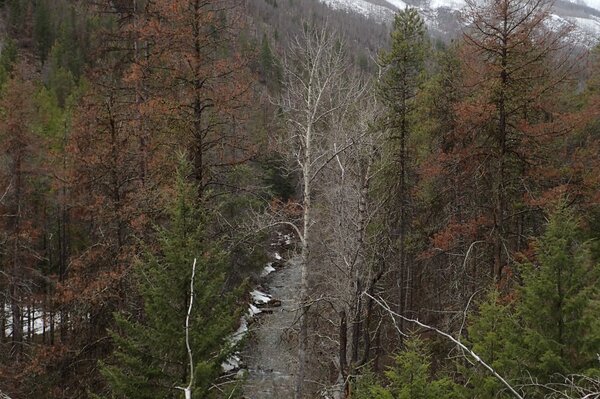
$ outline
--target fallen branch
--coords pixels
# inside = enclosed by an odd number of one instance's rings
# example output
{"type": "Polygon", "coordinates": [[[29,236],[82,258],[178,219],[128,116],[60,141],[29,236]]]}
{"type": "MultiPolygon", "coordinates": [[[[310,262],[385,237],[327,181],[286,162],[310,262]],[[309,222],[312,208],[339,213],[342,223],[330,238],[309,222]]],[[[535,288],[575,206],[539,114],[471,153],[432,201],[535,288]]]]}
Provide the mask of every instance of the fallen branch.
{"type": "Polygon", "coordinates": [[[474,352],[458,340],[451,335],[432,326],[423,323],[416,319],[409,318],[395,312],[389,307],[381,297],[378,299],[374,297],[365,291],[363,294],[369,297],[385,310],[393,316],[399,317],[403,320],[433,331],[442,336],[448,339],[465,351],[478,363],[482,365],[485,368],[494,376],[518,399],[523,399],[523,397],[500,375],[489,365],[484,361],[474,352]]]}
{"type": "Polygon", "coordinates": [[[195,275],[196,263],[197,259],[195,258],[193,262],[191,278],[190,283],[190,301],[186,317],[185,332],[187,353],[188,351],[190,374],[189,379],[189,383],[187,387],[182,387],[178,386],[175,388],[182,390],[185,395],[185,399],[192,399],[192,387],[194,378],[194,374],[193,355],[190,345],[189,334],[189,329],[190,317],[192,309],[194,296],[194,279],[195,275]]]}

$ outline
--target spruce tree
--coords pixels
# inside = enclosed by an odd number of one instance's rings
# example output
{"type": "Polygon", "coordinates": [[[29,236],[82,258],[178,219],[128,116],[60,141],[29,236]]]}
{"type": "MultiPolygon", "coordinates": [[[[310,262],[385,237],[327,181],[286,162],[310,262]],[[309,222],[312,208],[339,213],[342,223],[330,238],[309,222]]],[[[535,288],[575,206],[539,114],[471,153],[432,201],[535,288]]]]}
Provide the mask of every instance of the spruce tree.
{"type": "Polygon", "coordinates": [[[190,295],[190,281],[193,261],[197,259],[195,281],[194,300],[190,318],[190,342],[194,360],[194,384],[192,388],[193,398],[206,398],[216,396],[215,390],[209,394],[209,388],[221,372],[221,364],[232,351],[227,337],[234,329],[240,315],[235,303],[237,292],[226,290],[225,281],[226,255],[219,246],[218,239],[207,233],[208,215],[201,209],[196,196],[196,187],[186,182],[189,166],[180,167],[177,178],[175,200],[168,211],[170,222],[159,233],[159,250],[147,253],[135,270],[143,306],[143,317],[137,321],[130,315],[121,313],[116,316],[118,329],[112,333],[116,348],[109,364],[102,364],[102,373],[109,385],[111,398],[144,399],[180,398],[183,394],[175,387],[187,386],[189,378],[188,372],[189,368],[185,337],[185,323],[190,295]]]}
{"type": "MultiPolygon", "coordinates": [[[[514,310],[514,303],[502,297],[498,291],[493,289],[481,305],[477,316],[468,329],[468,335],[473,351],[479,356],[497,372],[505,378],[510,380],[526,373],[518,359],[521,354],[521,348],[518,337],[520,326],[514,310]]],[[[467,376],[473,397],[480,398],[508,398],[512,395],[505,391],[504,385],[494,376],[482,368],[473,368],[468,364],[462,371],[467,376]]]]}
{"type": "Polygon", "coordinates": [[[11,74],[14,70],[15,62],[16,62],[18,53],[16,44],[13,39],[7,38],[1,49],[0,54],[0,89],[8,80],[11,74]]]}
{"type": "Polygon", "coordinates": [[[522,334],[525,360],[530,371],[541,379],[549,380],[556,374],[569,374],[585,372],[592,368],[599,368],[597,353],[600,346],[600,330],[597,322],[599,293],[598,289],[600,266],[592,261],[588,243],[584,241],[583,234],[573,210],[561,205],[551,217],[544,234],[536,243],[536,262],[524,264],[522,268],[523,286],[518,307],[518,312],[525,328],[522,334]]]}
{"type": "Polygon", "coordinates": [[[265,84],[270,90],[277,91],[280,89],[282,78],[282,68],[277,56],[273,53],[268,36],[264,33],[262,40],[259,59],[260,63],[261,82],[265,84]]]}
{"type": "Polygon", "coordinates": [[[36,44],[37,54],[43,65],[46,61],[54,40],[54,32],[51,21],[50,11],[48,5],[45,1],[41,1],[35,4],[34,19],[34,39],[36,44]]]}
{"type": "MultiPolygon", "coordinates": [[[[515,303],[508,303],[509,298],[500,298],[499,293],[493,292],[481,306],[478,314],[469,328],[469,338],[475,351],[498,372],[516,385],[535,381],[539,384],[562,383],[565,376],[574,374],[597,375],[600,369],[596,355],[600,346],[600,324],[597,319],[600,301],[598,287],[600,265],[594,262],[574,211],[560,205],[551,216],[545,232],[535,243],[535,261],[520,266],[522,285],[512,296],[515,303]]],[[[469,377],[476,397],[501,397],[502,386],[491,377],[481,376],[469,377]]],[[[532,397],[544,397],[547,391],[531,385],[526,392],[532,397]]]]}
{"type": "Polygon", "coordinates": [[[448,377],[435,378],[431,370],[431,355],[425,343],[416,337],[407,340],[405,349],[396,356],[394,366],[385,372],[387,383],[383,384],[377,382],[372,374],[368,373],[357,382],[356,398],[361,399],[428,399],[434,398],[441,399],[455,399],[462,398],[462,389],[448,377]]]}

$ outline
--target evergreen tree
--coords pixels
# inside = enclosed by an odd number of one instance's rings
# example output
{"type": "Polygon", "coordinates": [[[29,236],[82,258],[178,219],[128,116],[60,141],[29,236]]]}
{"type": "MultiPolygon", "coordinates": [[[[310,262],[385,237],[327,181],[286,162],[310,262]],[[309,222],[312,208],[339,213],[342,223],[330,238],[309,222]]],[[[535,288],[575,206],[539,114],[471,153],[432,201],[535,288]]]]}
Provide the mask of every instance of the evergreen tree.
{"type": "Polygon", "coordinates": [[[16,37],[21,34],[22,34],[25,29],[25,25],[28,5],[30,1],[24,0],[8,0],[7,5],[7,24],[10,29],[11,33],[16,37]]]}
{"type": "Polygon", "coordinates": [[[159,232],[160,251],[147,255],[146,260],[137,267],[139,288],[143,302],[143,318],[137,322],[130,314],[117,314],[118,329],[112,335],[117,347],[110,365],[102,365],[102,373],[108,381],[112,398],[155,398],[159,399],[180,397],[182,393],[174,387],[187,385],[189,377],[184,325],[189,304],[192,264],[197,258],[193,309],[190,318],[190,342],[194,360],[194,385],[192,389],[194,398],[209,398],[208,389],[221,372],[221,364],[231,351],[228,335],[234,328],[239,316],[235,303],[236,292],[227,292],[225,285],[225,274],[226,256],[214,238],[209,236],[207,229],[208,216],[201,210],[195,197],[196,187],[186,182],[190,167],[180,167],[176,181],[177,191],[173,206],[169,210],[170,224],[159,232]]]}
{"type": "Polygon", "coordinates": [[[411,138],[414,129],[416,112],[416,97],[424,80],[425,62],[429,48],[425,25],[416,9],[407,8],[396,14],[391,35],[391,50],[380,53],[379,62],[383,69],[383,73],[377,85],[378,98],[384,106],[385,111],[379,121],[379,127],[387,132],[387,140],[383,163],[385,171],[381,176],[382,197],[388,197],[384,225],[390,238],[385,259],[398,259],[398,263],[390,266],[396,271],[394,286],[399,287],[394,302],[399,304],[397,311],[402,314],[410,304],[410,297],[411,263],[408,259],[407,245],[410,211],[410,178],[414,169],[411,163],[411,138]]]}
{"type": "Polygon", "coordinates": [[[268,37],[265,33],[263,36],[260,53],[260,67],[262,82],[266,84],[271,90],[277,90],[280,88],[282,77],[282,68],[278,60],[272,50],[268,37]]]}
{"type": "MultiPolygon", "coordinates": [[[[469,329],[469,337],[475,351],[498,372],[516,385],[533,378],[541,384],[564,381],[564,375],[577,374],[595,375],[600,370],[596,356],[600,343],[600,324],[597,320],[599,299],[598,284],[600,266],[592,261],[588,244],[582,240],[582,232],[572,210],[562,206],[551,216],[545,233],[536,243],[536,261],[521,266],[523,286],[518,290],[514,305],[503,304],[497,293],[493,293],[481,306],[478,314],[469,329]]],[[[496,397],[502,390],[501,385],[491,377],[470,377],[476,397],[496,397]]],[[[532,397],[544,397],[545,391],[532,387],[529,393],[532,397]]]]}
{"type": "MultiPolygon", "coordinates": [[[[518,360],[521,354],[520,350],[522,349],[518,343],[519,324],[514,311],[514,304],[507,301],[501,297],[498,291],[494,289],[480,306],[478,315],[468,330],[468,335],[471,342],[473,351],[479,355],[484,361],[505,378],[517,377],[521,375],[526,375],[518,360]]],[[[504,385],[494,376],[490,375],[488,371],[481,368],[475,370],[470,367],[462,372],[469,377],[472,396],[478,398],[498,398],[511,397],[509,393],[504,393],[504,385]]]]}
{"type": "Polygon", "coordinates": [[[45,1],[40,1],[35,4],[34,19],[34,39],[36,43],[37,52],[42,64],[46,61],[52,45],[54,41],[53,34],[53,30],[51,22],[51,18],[49,8],[45,1]]]}
{"type": "Polygon", "coordinates": [[[2,47],[0,54],[0,88],[8,80],[11,73],[13,72],[15,63],[17,58],[17,48],[15,43],[11,38],[7,38],[2,47]]]}
{"type": "Polygon", "coordinates": [[[60,19],[60,24],[57,30],[57,36],[48,55],[48,60],[50,64],[51,73],[61,73],[56,71],[62,69],[70,73],[77,82],[83,71],[85,63],[85,52],[89,50],[84,42],[86,32],[84,31],[81,38],[78,37],[77,28],[77,18],[74,8],[71,6],[62,13],[67,15],[60,19]]]}
{"type": "Polygon", "coordinates": [[[406,341],[406,348],[396,356],[395,365],[384,373],[389,383],[383,384],[377,383],[372,375],[368,373],[360,379],[356,387],[356,398],[361,399],[429,399],[433,398],[442,399],[462,398],[462,391],[460,387],[447,377],[439,378],[432,377],[431,366],[431,356],[423,341],[415,337],[406,341]]]}
{"type": "Polygon", "coordinates": [[[517,311],[525,327],[523,338],[525,360],[529,370],[541,379],[548,379],[555,374],[568,374],[584,372],[592,367],[599,368],[597,353],[600,346],[600,330],[597,322],[599,293],[598,288],[600,265],[592,262],[588,243],[583,241],[583,235],[573,211],[561,205],[551,217],[545,233],[536,243],[536,262],[523,265],[523,286],[517,311]]]}
{"type": "Polygon", "coordinates": [[[13,39],[7,38],[5,42],[3,43],[0,55],[0,65],[5,71],[11,73],[14,69],[14,65],[17,58],[18,53],[16,44],[13,39]]]}

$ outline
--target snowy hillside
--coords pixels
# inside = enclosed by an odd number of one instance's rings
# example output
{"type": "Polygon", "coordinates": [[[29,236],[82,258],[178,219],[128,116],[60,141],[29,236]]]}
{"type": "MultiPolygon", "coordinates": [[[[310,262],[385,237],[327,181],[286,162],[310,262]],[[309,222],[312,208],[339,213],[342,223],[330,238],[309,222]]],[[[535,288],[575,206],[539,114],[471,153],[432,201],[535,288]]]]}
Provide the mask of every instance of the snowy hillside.
{"type": "Polygon", "coordinates": [[[380,22],[390,21],[393,17],[393,7],[386,7],[373,4],[365,0],[320,0],[324,3],[334,9],[339,9],[357,13],[376,20],[380,22]]]}
{"type": "MultiPolygon", "coordinates": [[[[319,0],[332,8],[360,14],[379,22],[390,22],[396,9],[404,9],[407,5],[419,9],[431,32],[438,35],[447,35],[457,31],[459,27],[460,13],[466,4],[465,0],[407,0],[407,2],[400,0],[319,0]]],[[[600,37],[600,0],[558,0],[554,7],[552,17],[549,22],[551,26],[562,26],[566,24],[574,24],[577,35],[587,44],[595,43],[600,37]]]]}

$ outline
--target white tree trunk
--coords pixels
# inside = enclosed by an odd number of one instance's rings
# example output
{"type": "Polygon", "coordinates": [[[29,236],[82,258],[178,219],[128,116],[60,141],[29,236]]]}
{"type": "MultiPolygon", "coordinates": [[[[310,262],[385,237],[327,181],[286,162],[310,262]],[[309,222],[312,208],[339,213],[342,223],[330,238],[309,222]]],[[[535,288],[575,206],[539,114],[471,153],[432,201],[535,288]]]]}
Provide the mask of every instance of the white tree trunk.
{"type": "Polygon", "coordinates": [[[190,296],[189,305],[186,317],[185,328],[185,335],[186,347],[188,355],[189,367],[189,384],[185,387],[176,387],[184,392],[185,399],[192,399],[192,390],[194,379],[194,373],[193,352],[190,345],[189,332],[190,322],[190,318],[193,306],[194,292],[194,281],[196,266],[197,259],[195,258],[193,262],[192,268],[192,272],[190,282],[190,296]]]}

